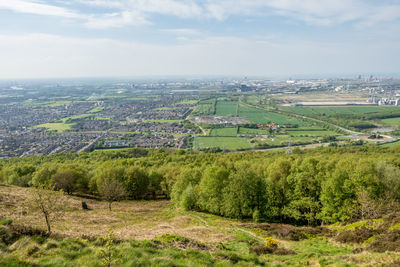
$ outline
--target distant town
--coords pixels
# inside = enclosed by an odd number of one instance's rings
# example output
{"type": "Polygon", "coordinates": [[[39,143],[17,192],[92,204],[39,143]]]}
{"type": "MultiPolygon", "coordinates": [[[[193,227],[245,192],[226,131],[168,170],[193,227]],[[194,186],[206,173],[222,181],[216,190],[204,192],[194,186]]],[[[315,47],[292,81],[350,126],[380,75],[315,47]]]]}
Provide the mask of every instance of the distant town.
{"type": "Polygon", "coordinates": [[[244,78],[121,80],[106,79],[7,81],[0,82],[0,158],[75,152],[88,152],[96,150],[132,148],[164,148],[233,151],[252,149],[270,149],[282,147],[329,145],[345,145],[353,142],[382,144],[396,143],[400,124],[400,80],[388,77],[360,76],[350,79],[346,78],[324,79],[287,79],[278,81],[265,79],[244,78]]]}

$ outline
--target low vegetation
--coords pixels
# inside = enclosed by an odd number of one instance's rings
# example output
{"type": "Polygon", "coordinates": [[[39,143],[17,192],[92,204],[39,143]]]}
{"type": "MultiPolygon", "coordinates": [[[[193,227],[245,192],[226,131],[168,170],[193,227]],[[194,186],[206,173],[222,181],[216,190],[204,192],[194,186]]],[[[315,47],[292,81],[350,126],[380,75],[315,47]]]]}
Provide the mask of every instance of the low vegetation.
{"type": "Polygon", "coordinates": [[[400,165],[398,149],[373,146],[354,147],[322,148],[306,151],[295,149],[291,155],[281,152],[212,153],[178,150],[148,150],[132,149],[115,151],[5,159],[0,161],[0,181],[5,185],[0,187],[0,201],[1,265],[29,266],[34,265],[56,265],[66,261],[70,266],[86,264],[90,266],[113,265],[138,266],[147,264],[184,266],[189,265],[246,265],[250,266],[275,265],[368,265],[372,261],[378,264],[395,264],[399,262],[400,240],[400,194],[400,165]],[[28,196],[41,191],[44,200],[61,193],[66,200],[61,207],[52,201],[46,201],[46,210],[36,201],[36,209],[26,205],[28,196]],[[57,215],[57,220],[46,220],[47,212],[57,215]]]}

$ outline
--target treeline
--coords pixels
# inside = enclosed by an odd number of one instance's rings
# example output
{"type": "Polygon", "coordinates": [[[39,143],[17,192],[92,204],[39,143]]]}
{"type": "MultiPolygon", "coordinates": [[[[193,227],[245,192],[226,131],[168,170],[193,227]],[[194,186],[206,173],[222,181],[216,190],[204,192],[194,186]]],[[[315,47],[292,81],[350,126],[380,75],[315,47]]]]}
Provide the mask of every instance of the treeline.
{"type": "Polygon", "coordinates": [[[283,152],[210,153],[179,150],[152,150],[130,149],[125,151],[54,155],[43,157],[14,158],[0,161],[0,182],[22,186],[33,186],[49,183],[69,194],[89,194],[102,196],[104,190],[112,187],[119,188],[116,192],[125,198],[132,199],[148,199],[169,198],[178,206],[187,209],[199,210],[233,218],[251,218],[257,221],[277,221],[301,224],[311,224],[332,223],[346,220],[376,217],[398,209],[400,198],[400,154],[397,148],[385,148],[374,146],[336,148],[332,147],[303,151],[295,148],[290,156],[283,152]]]}

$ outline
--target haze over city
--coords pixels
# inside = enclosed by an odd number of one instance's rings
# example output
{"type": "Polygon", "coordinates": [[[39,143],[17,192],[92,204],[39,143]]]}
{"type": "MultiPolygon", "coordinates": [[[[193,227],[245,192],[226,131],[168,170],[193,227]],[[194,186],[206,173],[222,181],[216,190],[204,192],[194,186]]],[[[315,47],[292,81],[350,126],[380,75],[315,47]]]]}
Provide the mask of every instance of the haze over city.
{"type": "Polygon", "coordinates": [[[329,1],[305,0],[301,1],[277,0],[234,0],[212,1],[138,0],[116,1],[94,0],[51,1],[38,0],[0,0],[0,78],[101,77],[157,75],[254,75],[270,77],[280,75],[382,73],[398,73],[400,34],[400,1],[395,0],[375,1],[347,0],[329,1]]]}

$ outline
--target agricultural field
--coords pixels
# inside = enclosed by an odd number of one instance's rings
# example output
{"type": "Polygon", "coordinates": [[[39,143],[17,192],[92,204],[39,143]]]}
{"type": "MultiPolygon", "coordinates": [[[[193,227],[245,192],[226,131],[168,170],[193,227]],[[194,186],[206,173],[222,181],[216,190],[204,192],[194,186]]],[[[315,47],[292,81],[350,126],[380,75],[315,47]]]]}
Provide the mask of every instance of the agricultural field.
{"type": "Polygon", "coordinates": [[[334,107],[336,106],[326,107],[310,107],[300,106],[288,107],[280,107],[280,109],[294,113],[303,115],[307,116],[308,115],[328,115],[349,114],[353,114],[358,115],[356,114],[375,113],[389,111],[396,111],[400,110],[400,107],[392,106],[340,106],[334,107]]]}
{"type": "Polygon", "coordinates": [[[254,147],[254,144],[250,143],[246,138],[238,137],[215,137],[212,136],[208,137],[195,137],[193,143],[193,148],[196,149],[218,148],[223,149],[232,150],[245,149],[249,149],[254,147]]]}
{"type": "Polygon", "coordinates": [[[382,144],[381,146],[385,147],[389,147],[400,146],[400,140],[398,141],[393,142],[382,144]]]}
{"type": "Polygon", "coordinates": [[[216,109],[215,114],[219,116],[238,116],[244,118],[248,120],[252,123],[260,124],[273,123],[282,125],[287,124],[307,125],[306,123],[295,119],[290,118],[286,115],[270,112],[233,101],[218,100],[216,104],[216,109]]]}
{"type": "Polygon", "coordinates": [[[293,144],[299,143],[304,144],[311,143],[317,139],[315,137],[307,136],[296,136],[292,137],[288,135],[276,135],[276,136],[265,138],[259,138],[256,140],[260,143],[267,144],[270,146],[285,146],[290,142],[293,144]]]}
{"type": "Polygon", "coordinates": [[[339,135],[339,134],[333,131],[325,130],[296,130],[294,131],[291,130],[287,131],[287,134],[291,136],[311,136],[315,137],[328,136],[335,136],[339,135]]]}
{"type": "Polygon", "coordinates": [[[304,122],[299,120],[293,119],[285,115],[266,111],[264,110],[251,107],[241,104],[239,108],[239,116],[247,119],[253,123],[259,124],[274,123],[278,125],[292,124],[293,125],[308,125],[304,122]]]}
{"type": "Polygon", "coordinates": [[[217,137],[217,136],[224,137],[235,137],[237,134],[237,128],[235,127],[232,127],[228,128],[220,128],[212,129],[211,132],[210,136],[217,137]]]}
{"type": "Polygon", "coordinates": [[[241,127],[239,129],[239,134],[246,134],[263,135],[268,135],[270,134],[268,130],[264,129],[249,128],[241,127]]]}
{"type": "Polygon", "coordinates": [[[382,119],[381,121],[384,125],[391,126],[400,126],[400,117],[396,117],[398,118],[394,118],[382,119]]]}
{"type": "Polygon", "coordinates": [[[237,116],[238,114],[238,109],[239,107],[237,102],[231,101],[226,101],[218,100],[216,104],[216,115],[221,116],[237,116]]]}
{"type": "Polygon", "coordinates": [[[0,186],[0,195],[3,200],[0,204],[1,217],[0,222],[1,235],[0,266],[104,266],[105,258],[114,263],[111,266],[295,266],[397,266],[400,261],[400,255],[394,251],[383,251],[382,247],[388,247],[397,243],[388,241],[398,237],[397,231],[399,218],[395,216],[381,218],[370,221],[360,221],[346,225],[342,224],[328,225],[324,227],[298,227],[286,224],[268,223],[258,223],[224,218],[207,213],[178,209],[170,201],[124,201],[113,204],[113,210],[109,211],[105,202],[73,196],[66,196],[66,211],[59,216],[53,227],[53,236],[48,237],[43,234],[45,227],[43,216],[37,212],[31,212],[20,216],[20,210],[31,188],[0,186]],[[81,201],[86,202],[91,210],[81,210],[81,201]],[[109,258],[103,257],[108,252],[109,258]]]}
{"type": "Polygon", "coordinates": [[[211,99],[209,100],[203,100],[199,102],[198,103],[193,111],[191,115],[196,116],[201,116],[214,115],[216,111],[215,109],[216,105],[216,99],[211,99]]]}

